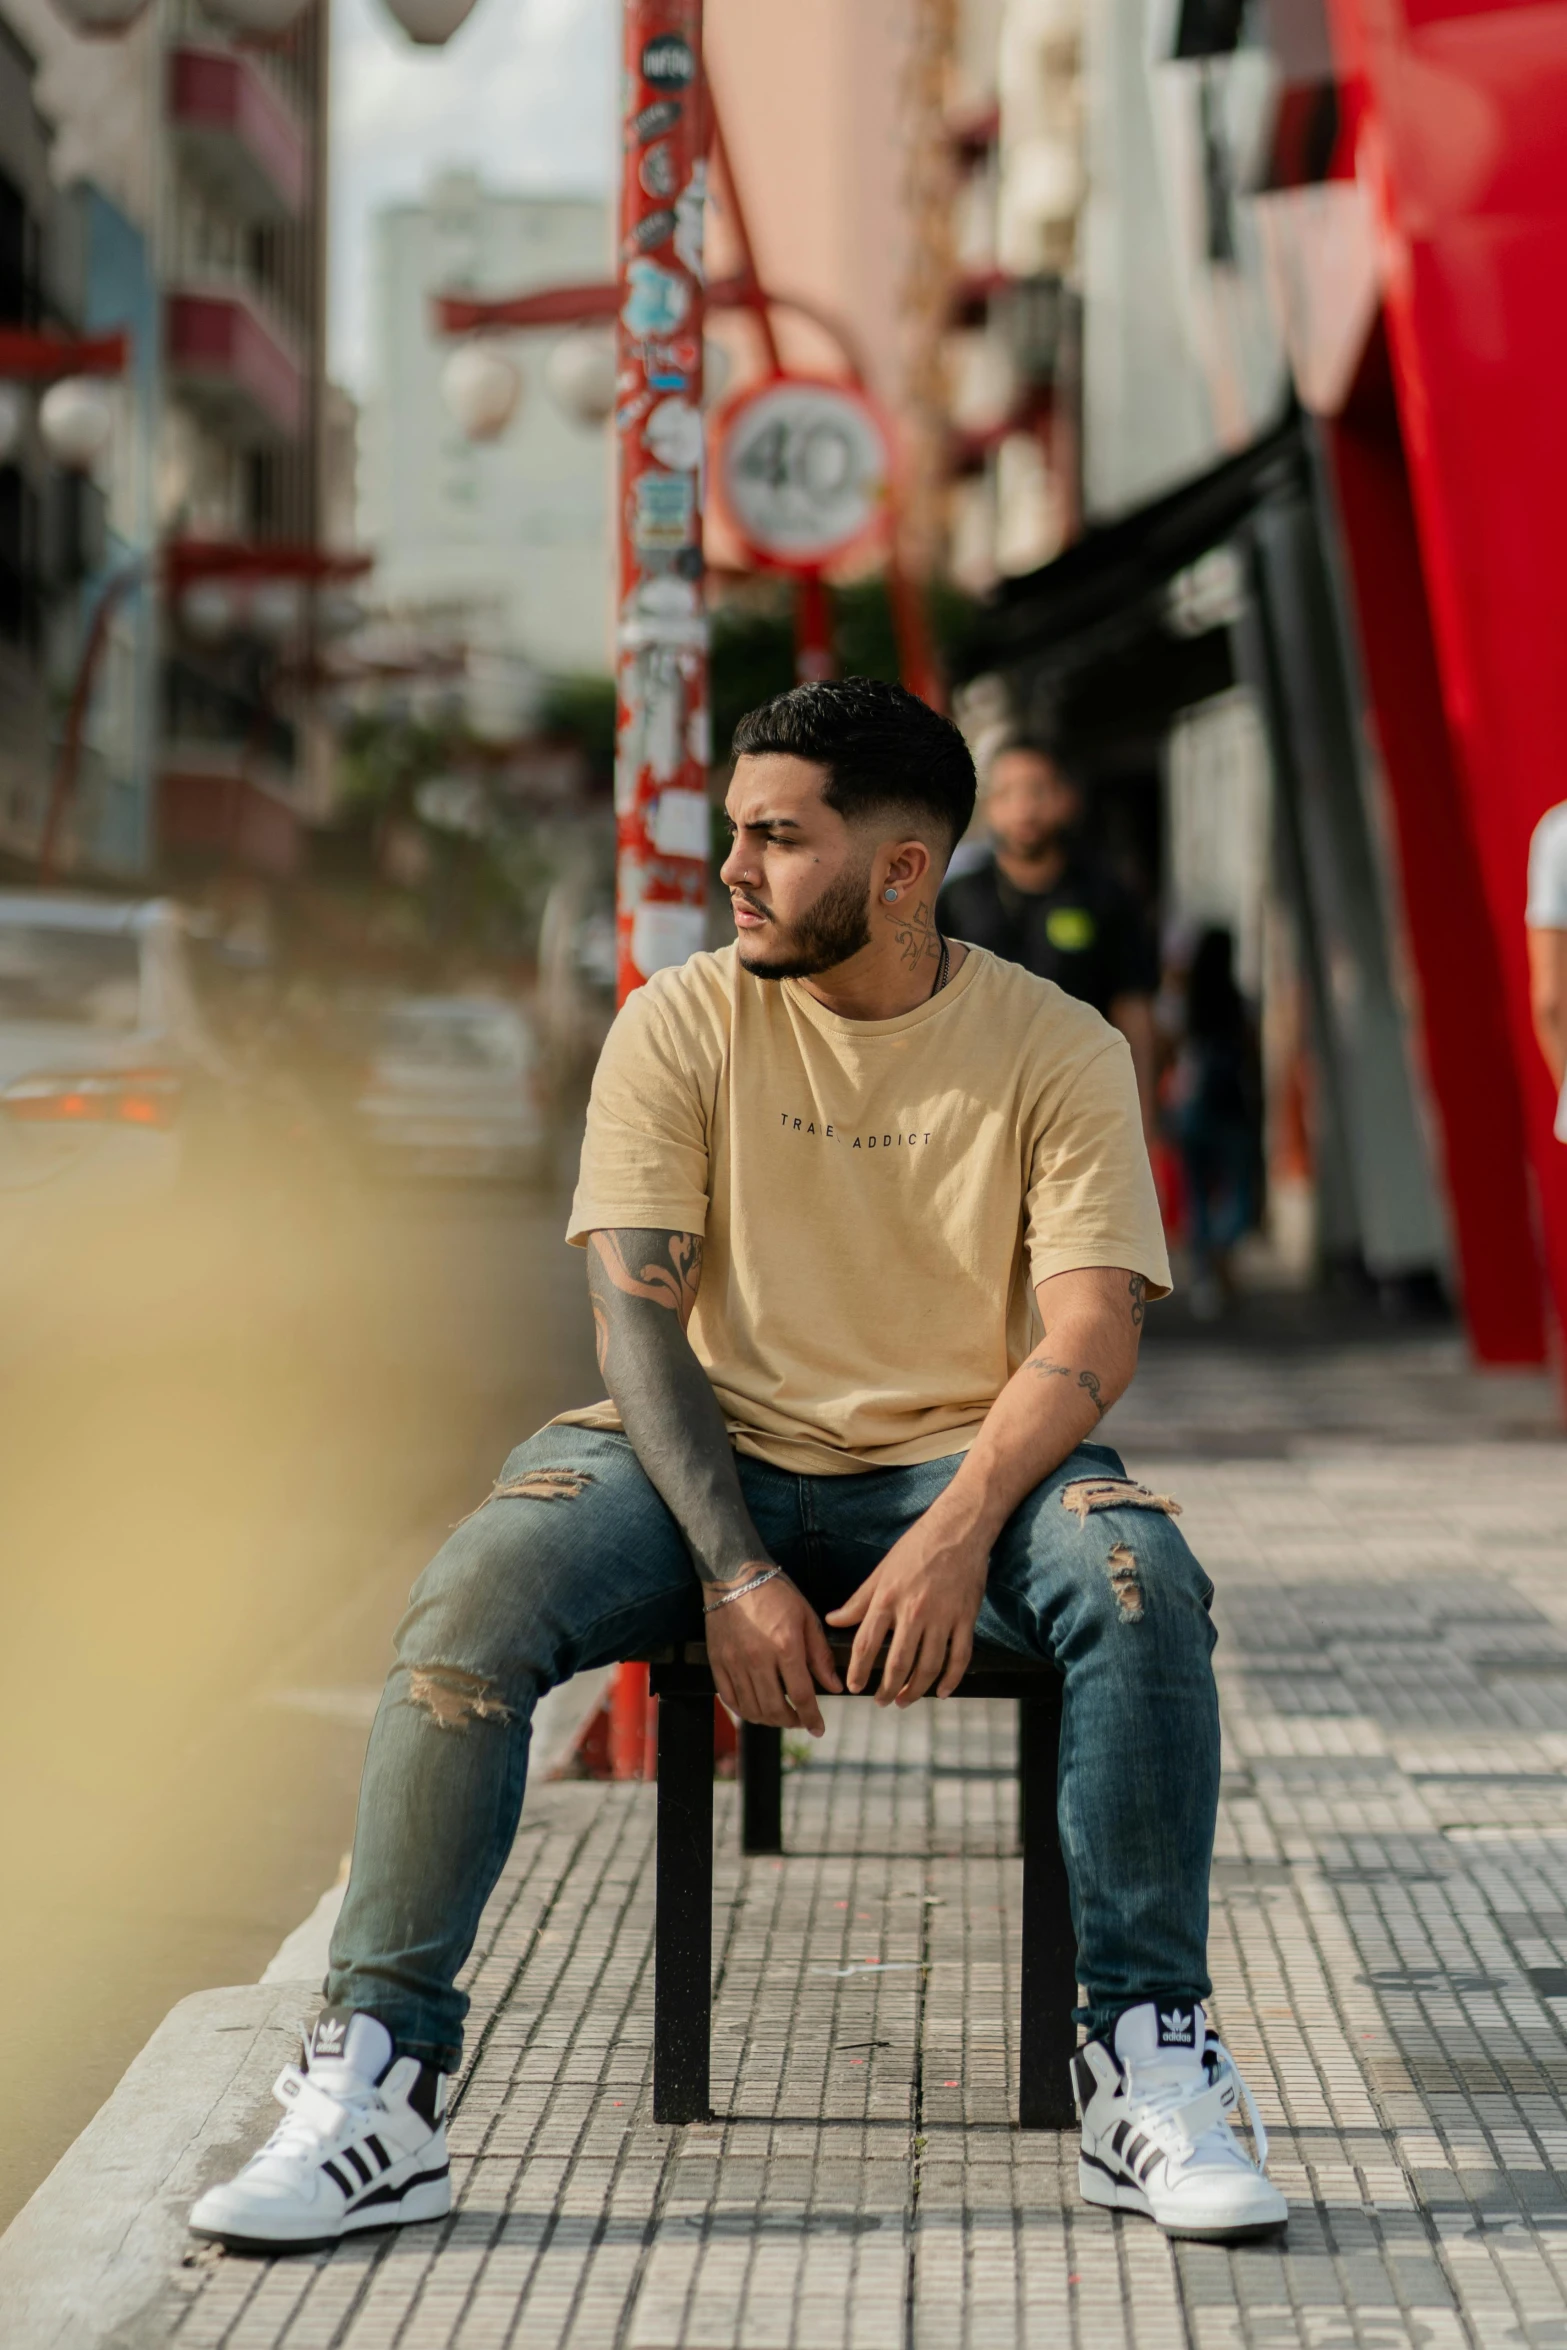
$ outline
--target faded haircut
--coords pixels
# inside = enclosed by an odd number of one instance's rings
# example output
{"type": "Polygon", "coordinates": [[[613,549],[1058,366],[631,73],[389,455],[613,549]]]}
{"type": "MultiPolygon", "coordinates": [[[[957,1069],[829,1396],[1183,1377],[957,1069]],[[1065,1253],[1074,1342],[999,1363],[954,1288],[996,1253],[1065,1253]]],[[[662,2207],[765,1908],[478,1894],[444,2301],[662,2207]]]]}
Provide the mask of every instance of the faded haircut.
{"type": "Polygon", "coordinates": [[[867,677],[799,684],[746,714],[736,727],[732,745],[734,756],[785,755],[825,768],[824,802],[852,822],[895,810],[930,819],[945,836],[948,850],[963,836],[972,818],[976,795],[976,773],[968,746],[958,726],[901,686],[867,677]]]}

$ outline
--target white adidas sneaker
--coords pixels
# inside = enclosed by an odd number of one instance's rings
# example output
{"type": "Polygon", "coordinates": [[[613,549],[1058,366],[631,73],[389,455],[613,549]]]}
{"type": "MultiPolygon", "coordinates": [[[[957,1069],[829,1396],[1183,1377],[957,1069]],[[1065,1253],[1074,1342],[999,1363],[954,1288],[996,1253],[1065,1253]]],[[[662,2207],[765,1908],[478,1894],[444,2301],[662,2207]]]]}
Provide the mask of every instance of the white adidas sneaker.
{"type": "Polygon", "coordinates": [[[1074,2095],[1082,2127],[1078,2184],[1087,2202],[1144,2213],[1170,2236],[1234,2242],[1275,2233],[1288,2223],[1288,2203],[1265,2175],[1268,2139],[1253,2099],[1225,2047],[1208,2035],[1202,2006],[1182,2003],[1166,2009],[1150,2001],[1121,2014],[1111,2040],[1091,2040],[1071,2059],[1074,2095]],[[1252,2160],[1227,2117],[1243,2105],[1256,2151],[1252,2160]]]}
{"type": "Polygon", "coordinates": [[[233,2179],[202,2194],[187,2222],[193,2234],[240,2253],[265,2254],[323,2248],[349,2234],[446,2216],[450,2209],[450,2182],[444,2123],[447,2077],[413,2056],[398,2058],[386,2027],[369,2015],[328,2008],[319,2016],[306,2052],[306,2070],[286,2066],[273,2089],[286,2114],[265,2145],[233,2179]]]}

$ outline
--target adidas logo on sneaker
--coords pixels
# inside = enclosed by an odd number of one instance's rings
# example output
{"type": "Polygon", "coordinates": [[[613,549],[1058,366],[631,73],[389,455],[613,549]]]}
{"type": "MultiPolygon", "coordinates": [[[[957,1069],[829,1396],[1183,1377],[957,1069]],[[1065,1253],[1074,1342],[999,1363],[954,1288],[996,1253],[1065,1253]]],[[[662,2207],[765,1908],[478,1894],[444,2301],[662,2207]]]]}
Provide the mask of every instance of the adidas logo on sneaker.
{"type": "Polygon", "coordinates": [[[286,2066],[273,2088],[285,2117],[265,2145],[235,2178],[201,2196],[188,2221],[193,2234],[239,2252],[268,2254],[324,2248],[355,2232],[444,2217],[450,2211],[450,2183],[444,2124],[446,2077],[413,2056],[398,2057],[387,2027],[368,2014],[328,2010],[319,2019],[309,2042],[305,2070],[286,2066]]]}
{"type": "Polygon", "coordinates": [[[1074,2095],[1082,2125],[1079,2184],[1086,2202],[1146,2214],[1170,2236],[1229,2242],[1275,2234],[1288,2223],[1286,2199],[1266,2176],[1267,2136],[1255,2103],[1227,2050],[1207,2033],[1203,2008],[1161,2010],[1149,2001],[1121,2015],[1110,2038],[1089,2041],[1071,2060],[1074,2095]],[[1256,2154],[1249,2155],[1228,2117],[1243,2108],[1256,2154]]]}

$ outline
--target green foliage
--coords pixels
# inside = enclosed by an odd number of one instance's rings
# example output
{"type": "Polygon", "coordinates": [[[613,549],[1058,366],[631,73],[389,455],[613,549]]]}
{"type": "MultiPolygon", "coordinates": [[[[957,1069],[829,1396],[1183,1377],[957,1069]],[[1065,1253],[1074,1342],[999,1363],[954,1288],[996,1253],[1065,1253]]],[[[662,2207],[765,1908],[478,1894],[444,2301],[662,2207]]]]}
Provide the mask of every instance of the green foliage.
{"type": "Polygon", "coordinates": [[[606,781],[613,773],[616,727],[616,688],[612,677],[592,672],[555,676],[547,686],[541,712],[541,730],[546,734],[572,737],[582,745],[596,780],[606,781]]]}
{"type": "MultiPolygon", "coordinates": [[[[783,582],[767,602],[733,602],[714,611],[712,633],[711,692],[715,757],[725,760],[735,727],[746,712],[795,683],[795,631],[792,593],[783,582]]],[[[896,637],[884,581],[874,579],[831,590],[832,624],[840,673],[896,680],[899,674],[896,637]]],[[[927,613],[942,662],[951,675],[963,676],[978,623],[978,606],[960,591],[941,582],[926,592],[927,613]]]]}
{"type": "Polygon", "coordinates": [[[339,745],[339,777],[345,810],[361,821],[408,810],[418,784],[448,769],[464,741],[464,731],[457,719],[419,720],[403,714],[375,711],[354,714],[345,725],[339,745]]]}
{"type": "Polygon", "coordinates": [[[788,688],[795,680],[794,624],[786,590],[781,590],[777,603],[734,603],[718,606],[712,617],[710,685],[713,748],[716,759],[725,761],[736,725],[747,711],[788,688]]]}

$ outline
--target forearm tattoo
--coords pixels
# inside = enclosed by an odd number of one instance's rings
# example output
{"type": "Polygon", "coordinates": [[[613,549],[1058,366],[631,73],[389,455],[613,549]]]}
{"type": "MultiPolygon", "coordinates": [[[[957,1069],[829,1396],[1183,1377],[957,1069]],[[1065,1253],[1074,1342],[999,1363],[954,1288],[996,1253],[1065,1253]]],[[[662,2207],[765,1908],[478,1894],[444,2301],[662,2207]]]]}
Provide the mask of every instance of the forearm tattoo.
{"type": "Polygon", "coordinates": [[[698,1236],[657,1229],[594,1231],[588,1246],[588,1277],[599,1366],[641,1466],[679,1524],[702,1582],[716,1587],[735,1580],[769,1557],[744,1502],[733,1450],[718,1402],[685,1332],[701,1284],[702,1242],[698,1236]]]}
{"type": "Polygon", "coordinates": [[[1089,1369],[1066,1365],[1034,1354],[1028,1358],[1024,1367],[1036,1378],[1060,1377],[1075,1381],[1076,1386],[1087,1394],[1093,1406],[1096,1418],[1100,1420],[1111,1406],[1102,1400],[1101,1381],[1098,1375],[1089,1369]]]}
{"type": "Polygon", "coordinates": [[[1141,1327],[1145,1317],[1148,1284],[1145,1277],[1133,1274],[1129,1278],[1129,1292],[1131,1308],[1131,1319],[1134,1327],[1141,1327]]]}

